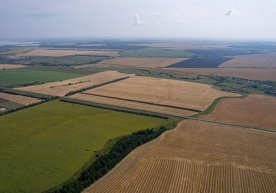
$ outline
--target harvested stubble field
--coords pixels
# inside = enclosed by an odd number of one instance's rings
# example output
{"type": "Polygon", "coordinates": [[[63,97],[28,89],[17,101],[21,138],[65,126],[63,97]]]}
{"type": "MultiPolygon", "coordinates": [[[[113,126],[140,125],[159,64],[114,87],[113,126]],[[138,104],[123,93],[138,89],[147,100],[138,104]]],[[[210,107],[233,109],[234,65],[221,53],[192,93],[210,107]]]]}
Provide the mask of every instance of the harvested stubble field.
{"type": "Polygon", "coordinates": [[[79,50],[67,49],[63,50],[59,49],[34,49],[36,50],[31,50],[31,51],[19,54],[16,56],[44,56],[55,57],[59,57],[73,55],[99,55],[103,56],[103,55],[107,56],[111,56],[116,57],[114,56],[119,56],[118,52],[113,51],[101,50],[79,50]]]}
{"type": "Polygon", "coordinates": [[[33,104],[41,102],[42,101],[36,98],[29,97],[17,95],[11,94],[0,92],[0,99],[8,100],[9,101],[23,105],[24,105],[24,106],[33,104]]]}
{"type": "Polygon", "coordinates": [[[177,128],[165,133],[158,138],[138,148],[131,153],[106,175],[84,191],[84,193],[108,192],[112,193],[116,192],[121,193],[127,192],[152,193],[172,193],[176,192],[187,193],[195,192],[214,193],[274,193],[276,188],[276,164],[275,145],[276,134],[237,127],[223,125],[192,120],[186,120],[179,123],[177,128]]]}
{"type": "Polygon", "coordinates": [[[213,75],[229,77],[235,77],[253,80],[270,81],[276,81],[276,75],[275,77],[276,72],[276,68],[165,68],[166,70],[170,70],[189,73],[207,75],[213,75]]]}
{"type": "Polygon", "coordinates": [[[106,71],[99,73],[90,75],[58,82],[53,82],[47,83],[40,85],[31,86],[16,88],[19,90],[27,91],[36,93],[40,93],[49,95],[58,96],[64,96],[68,93],[73,91],[77,91],[86,88],[102,84],[119,79],[126,77],[132,76],[133,75],[129,74],[120,73],[116,71],[106,71]]]}
{"type": "Polygon", "coordinates": [[[261,127],[268,128],[276,129],[276,97],[274,97],[263,95],[250,95],[245,98],[230,98],[222,100],[211,114],[203,116],[205,118],[217,120],[221,121],[232,122],[250,125],[261,127]]]}
{"type": "Polygon", "coordinates": [[[0,64],[0,70],[9,69],[19,68],[26,67],[24,65],[16,64],[0,64]]]}
{"type": "Polygon", "coordinates": [[[269,53],[267,54],[259,54],[249,55],[239,56],[235,56],[234,59],[227,61],[219,66],[220,67],[233,68],[237,67],[250,68],[275,68],[276,66],[276,53],[269,53]]]}
{"type": "Polygon", "coordinates": [[[142,58],[131,57],[128,57],[124,58],[117,58],[113,59],[105,60],[99,63],[98,65],[117,65],[133,67],[153,68],[164,67],[186,60],[188,58],[160,58],[156,57],[142,58]]]}
{"type": "Polygon", "coordinates": [[[57,101],[52,101],[6,115],[0,117],[0,193],[20,193],[24,192],[29,193],[40,193],[63,183],[77,173],[97,152],[102,149],[108,140],[130,134],[137,131],[155,127],[165,124],[168,120],[107,110],[57,101]]]}
{"type": "Polygon", "coordinates": [[[182,116],[202,111],[212,103],[215,98],[223,96],[240,96],[237,94],[225,92],[214,89],[209,85],[175,80],[147,77],[133,76],[133,77],[117,82],[106,85],[93,89],[88,90],[77,96],[84,98],[87,100],[110,104],[123,107],[131,108],[139,106],[139,109],[150,110],[160,112],[160,107],[162,107],[162,113],[168,108],[168,114],[177,115],[182,114],[182,116]],[[156,106],[157,108],[152,108],[152,106],[156,106]]]}
{"type": "Polygon", "coordinates": [[[79,93],[75,94],[70,97],[71,98],[84,101],[91,102],[113,106],[115,105],[119,107],[132,109],[137,110],[143,110],[151,112],[157,112],[163,114],[178,116],[182,117],[183,116],[187,116],[191,115],[195,113],[194,111],[189,111],[189,110],[173,108],[155,105],[138,102],[123,100],[122,100],[111,98],[96,96],[83,93],[79,93]]]}

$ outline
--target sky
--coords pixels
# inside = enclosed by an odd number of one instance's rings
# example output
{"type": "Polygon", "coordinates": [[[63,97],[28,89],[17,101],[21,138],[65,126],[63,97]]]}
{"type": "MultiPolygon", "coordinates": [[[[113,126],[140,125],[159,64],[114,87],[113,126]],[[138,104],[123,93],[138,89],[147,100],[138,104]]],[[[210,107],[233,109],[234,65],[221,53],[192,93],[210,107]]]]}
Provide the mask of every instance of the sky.
{"type": "Polygon", "coordinates": [[[189,39],[193,38],[216,39],[251,39],[258,40],[267,39],[276,40],[276,0],[0,0],[0,39],[41,38],[93,37],[147,38],[180,38],[189,39]]]}

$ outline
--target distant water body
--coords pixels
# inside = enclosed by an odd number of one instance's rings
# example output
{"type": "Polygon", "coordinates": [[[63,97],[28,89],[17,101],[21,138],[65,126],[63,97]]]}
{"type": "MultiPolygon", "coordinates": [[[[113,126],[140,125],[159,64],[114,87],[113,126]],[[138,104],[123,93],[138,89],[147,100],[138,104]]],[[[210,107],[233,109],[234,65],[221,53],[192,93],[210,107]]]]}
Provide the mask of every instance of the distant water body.
{"type": "Polygon", "coordinates": [[[39,42],[25,41],[14,41],[0,40],[0,46],[5,46],[9,45],[18,46],[38,46],[39,44],[39,42]]]}

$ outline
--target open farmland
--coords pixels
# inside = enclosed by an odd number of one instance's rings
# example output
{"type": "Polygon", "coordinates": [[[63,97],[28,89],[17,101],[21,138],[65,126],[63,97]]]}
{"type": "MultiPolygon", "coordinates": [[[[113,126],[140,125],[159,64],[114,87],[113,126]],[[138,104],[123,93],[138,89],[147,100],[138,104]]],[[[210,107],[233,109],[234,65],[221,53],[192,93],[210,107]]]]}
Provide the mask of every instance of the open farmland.
{"type": "Polygon", "coordinates": [[[175,63],[181,62],[182,61],[186,59],[184,58],[159,58],[153,57],[145,58],[127,57],[125,58],[118,58],[107,60],[105,60],[99,63],[98,65],[106,65],[104,64],[111,65],[117,65],[133,67],[156,68],[161,67],[165,67],[175,63]]]}
{"type": "Polygon", "coordinates": [[[179,192],[188,193],[192,192],[225,193],[274,193],[276,188],[276,164],[275,145],[276,134],[242,128],[192,120],[184,120],[178,124],[177,128],[165,133],[158,138],[138,148],[131,153],[112,170],[106,175],[84,191],[84,193],[95,193],[99,192],[110,193],[138,192],[143,193],[168,193],[179,192]]]}
{"type": "Polygon", "coordinates": [[[24,106],[24,105],[17,103],[1,98],[0,99],[0,114],[4,112],[7,112],[11,110],[20,108],[24,106]]]}
{"type": "Polygon", "coordinates": [[[0,55],[9,56],[14,56],[18,54],[22,54],[26,52],[28,52],[32,50],[31,48],[17,47],[18,48],[13,48],[2,51],[0,49],[0,55]]]}
{"type": "Polygon", "coordinates": [[[127,57],[156,57],[173,58],[189,58],[194,56],[196,54],[192,54],[184,50],[180,50],[162,49],[156,49],[144,48],[146,49],[130,50],[125,50],[121,52],[120,51],[120,56],[127,57]]]}
{"type": "MultiPolygon", "coordinates": [[[[0,99],[2,99],[10,101],[14,103],[20,104],[24,106],[25,106],[41,102],[41,100],[35,98],[23,96],[12,94],[1,92],[0,93],[0,99]]],[[[1,103],[0,105],[1,107],[1,103]]]]}
{"type": "Polygon", "coordinates": [[[165,113],[168,107],[168,114],[185,116],[193,113],[202,111],[210,105],[215,98],[222,96],[238,96],[238,94],[225,92],[214,89],[209,85],[195,83],[175,80],[164,79],[134,76],[133,77],[117,82],[95,88],[73,96],[73,97],[93,102],[97,102],[105,104],[114,104],[115,106],[119,106],[129,108],[139,107],[139,109],[148,110],[165,113]]]}
{"type": "Polygon", "coordinates": [[[167,67],[172,68],[215,68],[222,64],[223,63],[233,58],[225,57],[195,57],[182,61],[178,62],[167,67]]]}
{"type": "Polygon", "coordinates": [[[191,115],[197,112],[198,111],[193,111],[185,109],[186,108],[177,108],[165,106],[156,105],[148,103],[143,102],[139,102],[113,98],[97,96],[83,93],[78,93],[74,95],[70,97],[70,98],[79,100],[84,101],[102,104],[103,104],[111,106],[117,105],[115,106],[119,107],[136,110],[146,111],[151,112],[155,112],[167,115],[172,115],[182,117],[191,115]]]}
{"type": "Polygon", "coordinates": [[[250,55],[238,56],[234,57],[234,59],[227,61],[219,66],[220,67],[224,67],[228,68],[228,67],[232,68],[236,67],[251,68],[275,68],[276,66],[276,53],[270,53],[266,54],[258,54],[250,55]]]}
{"type": "Polygon", "coordinates": [[[70,92],[76,91],[87,88],[99,85],[120,79],[125,78],[126,78],[133,75],[129,74],[120,73],[116,71],[106,71],[100,73],[84,76],[78,78],[57,82],[53,82],[47,83],[40,85],[31,86],[23,87],[18,88],[18,90],[28,91],[30,92],[39,93],[56,96],[64,96],[70,92]]]}
{"type": "Polygon", "coordinates": [[[16,64],[0,64],[0,70],[12,69],[16,68],[20,68],[25,67],[24,65],[16,64]]]}
{"type": "Polygon", "coordinates": [[[73,176],[91,159],[91,157],[96,155],[96,151],[101,150],[109,139],[130,134],[135,131],[142,130],[159,126],[168,120],[101,109],[80,105],[56,101],[52,101],[6,115],[0,117],[0,174],[0,193],[20,193],[24,192],[31,193],[38,193],[59,185],[73,176]]]}
{"type": "Polygon", "coordinates": [[[171,70],[180,72],[191,73],[196,74],[221,76],[230,77],[235,77],[253,80],[270,81],[276,81],[276,75],[275,77],[276,72],[276,68],[166,68],[166,70],[171,70]]]}
{"type": "Polygon", "coordinates": [[[38,70],[27,68],[21,68],[19,69],[0,70],[0,86],[15,86],[33,84],[37,84],[46,82],[57,81],[73,78],[75,78],[81,76],[80,74],[74,73],[49,71],[45,70],[38,70]]]}
{"type": "Polygon", "coordinates": [[[261,127],[267,128],[271,128],[276,129],[276,98],[268,96],[262,95],[250,95],[245,98],[238,98],[224,99],[220,101],[218,105],[212,113],[208,115],[204,116],[204,118],[213,119],[221,121],[233,122],[261,127]]]}
{"type": "MultiPolygon", "coordinates": [[[[208,49],[223,48],[227,48],[229,45],[226,43],[222,43],[207,42],[205,43],[201,42],[183,41],[168,41],[166,42],[158,42],[143,44],[142,45],[152,48],[156,48],[171,49],[179,50],[192,49],[208,49]]],[[[142,44],[137,44],[140,45],[142,44]]]]}
{"type": "Polygon", "coordinates": [[[92,55],[109,56],[117,56],[119,55],[118,52],[113,51],[99,50],[82,50],[64,49],[65,50],[57,49],[34,49],[36,50],[31,50],[31,51],[19,54],[16,55],[19,56],[42,56],[59,57],[71,55],[92,55]]]}

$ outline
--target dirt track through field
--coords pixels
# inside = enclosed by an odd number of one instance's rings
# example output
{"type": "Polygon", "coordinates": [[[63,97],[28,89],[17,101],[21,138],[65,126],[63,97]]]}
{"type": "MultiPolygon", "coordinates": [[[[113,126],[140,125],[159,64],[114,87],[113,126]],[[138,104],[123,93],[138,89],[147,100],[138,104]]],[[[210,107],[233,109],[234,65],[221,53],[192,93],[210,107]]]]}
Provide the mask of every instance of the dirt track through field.
{"type": "Polygon", "coordinates": [[[167,132],[156,139],[135,149],[112,170],[106,175],[84,191],[85,193],[108,192],[116,192],[121,193],[134,192],[145,193],[149,192],[154,193],[172,193],[177,192],[188,193],[192,192],[217,193],[274,193],[276,186],[276,155],[274,154],[276,147],[276,134],[252,130],[236,127],[203,122],[194,120],[184,120],[178,124],[177,128],[167,132]]]}

